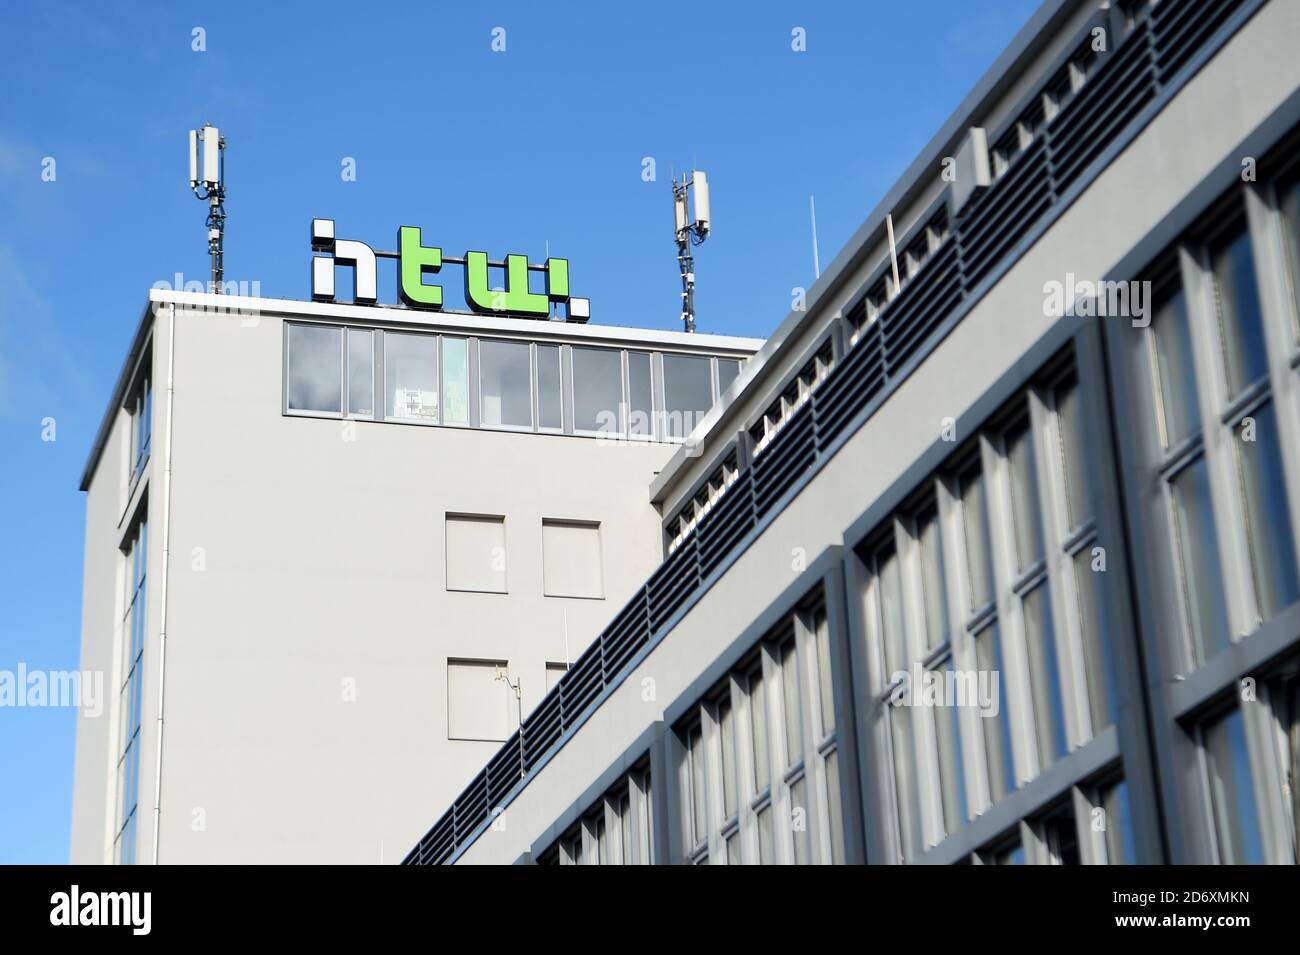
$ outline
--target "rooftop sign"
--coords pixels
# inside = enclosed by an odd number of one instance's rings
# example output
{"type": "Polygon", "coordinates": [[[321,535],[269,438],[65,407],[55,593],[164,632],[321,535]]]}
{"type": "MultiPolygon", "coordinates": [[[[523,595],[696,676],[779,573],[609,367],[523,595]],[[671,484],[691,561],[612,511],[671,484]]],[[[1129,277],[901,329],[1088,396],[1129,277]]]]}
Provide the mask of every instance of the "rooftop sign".
{"type": "Polygon", "coordinates": [[[398,232],[398,252],[375,250],[361,241],[337,239],[333,219],[312,219],[311,249],[324,254],[312,258],[312,299],[329,303],[335,300],[335,271],[337,266],[352,267],[354,276],[354,301],[361,304],[377,303],[377,257],[398,259],[398,290],[401,303],[411,308],[431,310],[443,309],[443,286],[424,282],[426,276],[439,273],[445,264],[463,267],[465,304],[478,313],[548,320],[552,303],[564,306],[566,322],[586,323],[590,317],[589,300],[569,295],[568,259],[550,257],[544,264],[530,264],[524,254],[508,254],[504,261],[490,261],[485,251],[467,251],[463,257],[444,256],[442,248],[424,245],[419,227],[401,226],[398,232]],[[534,292],[529,289],[529,272],[545,273],[545,292],[534,292]],[[489,277],[491,268],[505,271],[505,286],[492,287],[489,277]]]}

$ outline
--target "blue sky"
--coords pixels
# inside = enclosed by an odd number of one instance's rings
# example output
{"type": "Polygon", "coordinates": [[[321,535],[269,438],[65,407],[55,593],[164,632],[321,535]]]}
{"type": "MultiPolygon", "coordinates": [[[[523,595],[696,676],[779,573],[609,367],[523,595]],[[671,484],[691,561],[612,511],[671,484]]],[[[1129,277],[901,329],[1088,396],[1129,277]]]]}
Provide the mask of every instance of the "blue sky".
{"type": "MultiPolygon", "coordinates": [[[[1029,17],[1038,0],[797,3],[787,1],[663,6],[559,2],[469,4],[241,3],[25,4],[6,11],[0,49],[0,329],[0,488],[5,502],[0,570],[6,612],[0,625],[0,670],[78,667],[84,502],[77,488],[83,464],[150,286],[159,281],[207,278],[202,206],[187,190],[185,132],[207,120],[220,125],[228,141],[226,278],[259,283],[264,296],[307,299],[310,218],[334,217],[341,236],[392,249],[399,225],[417,225],[450,255],[472,249],[559,255],[569,258],[573,294],[591,298],[593,322],[671,329],[680,327],[668,176],[697,165],[711,176],[714,233],[696,255],[698,330],[765,337],[788,312],[793,287],[813,284],[807,199],[815,194],[822,264],[829,261],[1029,17]],[[807,52],[791,51],[791,30],[806,30],[807,52]],[[656,160],[657,182],[642,181],[643,158],[656,160]],[[195,26],[206,30],[206,52],[191,50],[195,26]],[[356,160],[356,182],[340,177],[344,157],[356,160]],[[505,52],[492,52],[493,28],[505,28],[505,52]],[[55,181],[41,180],[44,157],[55,159],[55,181]],[[41,440],[45,418],[55,419],[55,441],[41,440]]],[[[0,863],[67,860],[75,722],[72,710],[0,708],[0,863]]]]}

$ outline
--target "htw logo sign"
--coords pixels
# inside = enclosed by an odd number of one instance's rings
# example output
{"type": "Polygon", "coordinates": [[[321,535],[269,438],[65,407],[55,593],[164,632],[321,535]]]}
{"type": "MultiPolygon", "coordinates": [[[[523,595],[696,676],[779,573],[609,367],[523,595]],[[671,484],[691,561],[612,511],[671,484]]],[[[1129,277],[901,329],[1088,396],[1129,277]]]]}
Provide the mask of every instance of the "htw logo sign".
{"type": "Polygon", "coordinates": [[[436,310],[443,308],[443,286],[425,283],[426,276],[439,274],[445,264],[463,266],[465,303],[476,312],[509,316],[547,319],[552,303],[564,305],[566,321],[584,323],[590,318],[589,300],[569,295],[568,259],[549,257],[544,264],[530,264],[524,254],[508,254],[503,262],[489,260],[486,252],[468,250],[463,257],[445,256],[441,248],[423,245],[420,227],[399,227],[397,251],[375,250],[361,241],[337,239],[333,219],[312,219],[312,250],[325,253],[312,259],[312,298],[316,301],[334,302],[336,266],[352,267],[354,276],[354,302],[373,305],[377,300],[377,257],[398,259],[399,295],[403,304],[413,308],[436,310]],[[529,272],[545,273],[545,292],[534,292],[529,288],[529,272]],[[505,286],[491,287],[490,270],[505,271],[505,286]]]}

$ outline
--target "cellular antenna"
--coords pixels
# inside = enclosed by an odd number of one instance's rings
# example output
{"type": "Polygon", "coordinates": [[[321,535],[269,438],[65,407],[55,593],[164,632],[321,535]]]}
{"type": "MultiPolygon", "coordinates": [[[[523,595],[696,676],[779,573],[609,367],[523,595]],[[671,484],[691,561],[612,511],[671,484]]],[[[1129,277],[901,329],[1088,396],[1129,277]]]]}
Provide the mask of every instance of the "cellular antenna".
{"type": "Polygon", "coordinates": [[[708,235],[711,227],[707,176],[703,171],[694,170],[689,179],[684,173],[679,183],[675,178],[672,182],[674,202],[675,236],[678,252],[678,259],[682,280],[682,318],[685,332],[693,333],[695,329],[694,292],[695,280],[691,247],[702,243],[708,235]],[[693,196],[693,219],[688,211],[688,200],[693,196]]]}
{"type": "Polygon", "coordinates": [[[194,195],[209,204],[206,222],[208,246],[212,264],[211,292],[218,294],[222,293],[223,275],[224,220],[226,216],[224,208],[224,151],[226,144],[217,127],[206,123],[201,129],[189,131],[189,182],[194,195]]]}

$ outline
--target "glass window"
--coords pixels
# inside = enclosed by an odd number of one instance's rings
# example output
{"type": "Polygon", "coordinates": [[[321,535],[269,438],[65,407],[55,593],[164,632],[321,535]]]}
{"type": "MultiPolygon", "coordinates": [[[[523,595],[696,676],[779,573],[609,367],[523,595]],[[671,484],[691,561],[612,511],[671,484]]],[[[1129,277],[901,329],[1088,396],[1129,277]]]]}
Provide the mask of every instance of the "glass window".
{"type": "Polygon", "coordinates": [[[484,339],[479,343],[479,360],[481,391],[481,421],[484,426],[532,427],[529,347],[527,343],[484,339]]]}
{"type": "Polygon", "coordinates": [[[937,511],[931,508],[918,518],[918,535],[920,554],[927,651],[936,648],[948,638],[948,624],[944,570],[937,511]]]}
{"type": "Polygon", "coordinates": [[[463,338],[442,337],[443,398],[443,422],[447,424],[469,424],[469,409],[468,354],[467,340],[463,338]]]}
{"type": "Polygon", "coordinates": [[[692,845],[699,845],[707,836],[706,785],[707,781],[702,730],[698,725],[688,733],[688,757],[690,769],[692,836],[692,845]]]}
{"type": "MultiPolygon", "coordinates": [[[[962,767],[958,709],[945,694],[934,711],[940,790],[944,820],[945,832],[951,835],[959,830],[968,818],[968,807],[962,767]]],[[[937,672],[941,678],[952,673],[952,665],[950,661],[937,672]]]]}
{"type": "Polygon", "coordinates": [[[384,334],[386,393],[386,413],[389,418],[434,421],[438,419],[437,358],[437,340],[435,336],[392,333],[384,334]]]}
{"type": "Polygon", "coordinates": [[[655,865],[655,842],[654,837],[655,827],[653,789],[653,778],[647,769],[644,776],[644,797],[643,802],[645,809],[645,828],[644,843],[646,847],[648,864],[655,865]]]}
{"type": "Polygon", "coordinates": [[[818,611],[814,618],[813,627],[818,670],[819,697],[821,721],[821,737],[829,735],[835,728],[835,721],[829,629],[827,617],[824,611],[818,611]]]}
{"type": "Polygon", "coordinates": [[[625,792],[619,797],[618,810],[620,833],[621,865],[631,865],[633,860],[631,807],[630,795],[625,792]]]}
{"type": "Polygon", "coordinates": [[[583,348],[574,346],[572,350],[573,363],[574,421],[575,430],[611,434],[620,433],[619,413],[622,400],[621,354],[615,350],[583,348]]]}
{"type": "Polygon", "coordinates": [[[798,671],[798,663],[795,640],[790,640],[781,646],[780,659],[787,766],[793,764],[801,758],[803,754],[801,731],[801,696],[798,671]]]}
{"type": "Polygon", "coordinates": [[[1085,674],[1092,726],[1094,734],[1106,726],[1113,724],[1116,718],[1112,672],[1107,639],[1102,627],[1101,607],[1099,601],[1097,572],[1092,570],[1092,548],[1086,547],[1075,555],[1072,561],[1075,578],[1080,630],[1086,670],[1085,674]]]}
{"type": "Polygon", "coordinates": [[[1067,509],[1070,527],[1075,528],[1082,524],[1091,514],[1086,463],[1088,457],[1084,451],[1080,414],[1078,386],[1072,381],[1057,388],[1055,397],[1063,474],[1065,478],[1067,509]]]}
{"type": "Polygon", "coordinates": [[[832,854],[832,863],[838,865],[844,862],[843,820],[837,751],[831,750],[825,757],[826,782],[828,799],[828,817],[830,828],[830,838],[832,854]]]}
{"type": "Polygon", "coordinates": [[[911,860],[921,851],[922,835],[911,708],[897,704],[889,710],[896,801],[897,805],[900,846],[904,860],[911,860]]]}
{"type": "Polygon", "coordinates": [[[1077,826],[1073,813],[1067,809],[1049,816],[1043,823],[1043,833],[1053,864],[1066,865],[1080,865],[1081,861],[1077,826]]]}
{"type": "Polygon", "coordinates": [[[672,438],[684,438],[692,431],[713,403],[710,362],[708,358],[680,355],[664,354],[662,358],[665,395],[665,426],[667,435],[672,438]]]}
{"type": "Polygon", "coordinates": [[[1298,593],[1296,557],[1274,406],[1270,401],[1251,413],[1252,424],[1244,423],[1236,429],[1240,460],[1240,473],[1259,610],[1262,620],[1268,620],[1297,599],[1298,593]]]}
{"type": "Polygon", "coordinates": [[[152,423],[152,394],[151,381],[146,375],[138,386],[134,398],[129,407],[131,428],[131,478],[132,482],[142,472],[150,454],[152,423]]]}
{"type": "Polygon", "coordinates": [[[1022,602],[1031,694],[1034,711],[1035,733],[1040,769],[1045,769],[1067,753],[1062,701],[1062,691],[1057,662],[1056,645],[1047,583],[1042,583],[1026,594],[1022,602]]]}
{"type": "Polygon", "coordinates": [[[135,531],[125,558],[128,569],[125,618],[122,629],[124,646],[119,703],[120,718],[117,772],[118,812],[114,856],[118,864],[134,864],[136,857],[136,835],[139,794],[139,759],[141,744],[143,671],[142,658],[145,641],[148,606],[146,595],[148,552],[148,525],[142,520],[135,531]]]}
{"type": "Polygon", "coordinates": [[[558,430],[562,429],[560,350],[558,346],[548,345],[538,345],[536,349],[537,361],[537,373],[539,428],[545,430],[558,430]]]}
{"type": "Polygon", "coordinates": [[[342,329],[290,324],[288,331],[288,370],[287,397],[289,409],[338,414],[341,410],[342,380],[342,329]]]}
{"type": "Polygon", "coordinates": [[[651,779],[647,769],[640,768],[621,776],[607,792],[588,807],[582,818],[538,856],[538,865],[596,864],[609,865],[653,864],[653,820],[651,816],[651,779]],[[584,837],[589,856],[584,860],[584,837]],[[634,793],[644,794],[640,800],[635,800],[634,793]]]}
{"type": "Polygon", "coordinates": [[[1122,780],[1102,790],[1101,797],[1101,807],[1104,813],[1105,837],[1107,864],[1114,865],[1134,864],[1136,860],[1136,852],[1131,821],[1131,813],[1126,782],[1122,780]]]}
{"type": "Polygon", "coordinates": [[[1281,209],[1285,226],[1286,244],[1290,266],[1291,287],[1297,311],[1300,315],[1300,176],[1296,176],[1279,189],[1281,209]]]}
{"type": "Polygon", "coordinates": [[[1011,430],[1006,439],[1009,468],[1017,569],[1024,570],[1043,558],[1043,536],[1032,435],[1027,422],[1011,430]]]}
{"type": "Polygon", "coordinates": [[[629,399],[627,431],[628,435],[654,438],[654,420],[652,398],[650,354],[644,352],[628,351],[629,399]]]}
{"type": "Polygon", "coordinates": [[[581,831],[566,840],[563,847],[568,857],[570,864],[577,865],[584,865],[582,838],[581,831]]]}
{"type": "Polygon", "coordinates": [[[729,818],[737,813],[737,785],[735,735],[734,721],[730,702],[725,700],[718,706],[718,714],[722,763],[722,776],[724,799],[724,817],[729,818]]]}
{"type": "Polygon", "coordinates": [[[1194,663],[1198,665],[1228,645],[1229,639],[1226,609],[1218,564],[1219,548],[1211,504],[1209,478],[1206,459],[1202,456],[1179,472],[1170,482],[1181,568],[1183,593],[1191,639],[1194,663]]]}
{"type": "Polygon", "coordinates": [[[806,780],[802,776],[790,788],[795,865],[811,865],[811,839],[808,806],[806,799],[806,780]]]}
{"type": "Polygon", "coordinates": [[[773,814],[770,804],[758,811],[756,818],[759,847],[759,864],[764,865],[776,864],[775,844],[773,826],[773,814]]]}
{"type": "Polygon", "coordinates": [[[374,413],[374,369],[373,332],[369,330],[349,329],[347,334],[348,348],[348,404],[347,411],[349,415],[371,417],[374,413]]]}
{"type": "Polygon", "coordinates": [[[980,675],[989,674],[985,679],[997,679],[997,713],[979,713],[992,803],[996,802],[1015,789],[1015,780],[1007,708],[1006,680],[1002,664],[999,627],[995,624],[984,629],[975,639],[977,667],[980,675]]]}
{"type": "Polygon", "coordinates": [[[1294,849],[1296,862],[1300,862],[1300,678],[1291,678],[1278,695],[1286,708],[1283,718],[1286,731],[1284,769],[1291,788],[1290,808],[1291,814],[1292,842],[1294,849]]]}
{"type": "Polygon", "coordinates": [[[718,358],[719,395],[723,394],[737,378],[740,370],[740,361],[731,359],[718,358]]]}
{"type": "Polygon", "coordinates": [[[878,571],[878,586],[880,610],[880,631],[885,665],[884,684],[892,683],[897,673],[905,670],[907,666],[900,571],[896,553],[890,546],[878,554],[876,560],[878,571]]]}
{"type": "Polygon", "coordinates": [[[1207,770],[1216,839],[1221,864],[1264,864],[1263,847],[1254,794],[1254,787],[1247,747],[1244,721],[1240,708],[1234,707],[1230,712],[1205,728],[1204,741],[1207,770]]]}
{"type": "Polygon", "coordinates": [[[726,864],[732,866],[741,864],[740,845],[740,841],[739,831],[734,831],[725,839],[726,864]]]}
{"type": "Polygon", "coordinates": [[[1008,845],[998,851],[995,856],[995,864],[1000,865],[1025,865],[1025,857],[1023,845],[1018,841],[1008,845]]]}
{"type": "Polygon", "coordinates": [[[1163,422],[1163,441],[1166,448],[1173,446],[1200,428],[1200,423],[1191,339],[1184,293],[1180,286],[1167,294],[1157,303],[1152,323],[1154,348],[1163,422]]]}
{"type": "Polygon", "coordinates": [[[1225,371],[1230,393],[1234,395],[1264,375],[1268,369],[1261,308],[1255,279],[1253,255],[1248,232],[1243,221],[1210,249],[1224,354],[1225,371]]]}
{"type": "Polygon", "coordinates": [[[978,610],[993,600],[993,587],[991,545],[988,530],[985,489],[981,472],[977,469],[968,472],[961,480],[960,485],[965,548],[968,568],[968,578],[971,598],[970,611],[978,610]]]}
{"type": "Polygon", "coordinates": [[[748,688],[753,754],[754,786],[756,792],[760,792],[768,786],[770,777],[765,690],[760,666],[756,666],[748,675],[748,688]]]}

